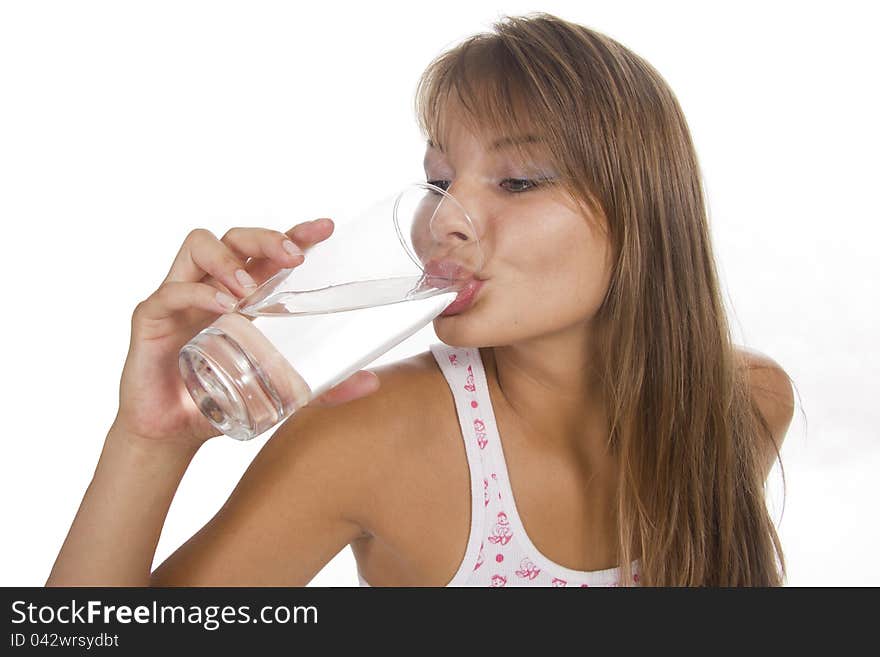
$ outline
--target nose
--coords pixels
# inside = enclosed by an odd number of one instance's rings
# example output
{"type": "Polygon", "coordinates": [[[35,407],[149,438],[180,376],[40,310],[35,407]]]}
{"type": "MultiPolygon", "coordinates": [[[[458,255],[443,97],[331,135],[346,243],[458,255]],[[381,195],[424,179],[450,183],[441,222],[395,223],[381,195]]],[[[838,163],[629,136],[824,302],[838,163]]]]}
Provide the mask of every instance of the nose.
{"type": "Polygon", "coordinates": [[[431,218],[431,228],[436,240],[448,240],[456,242],[478,241],[475,227],[467,211],[459,201],[450,195],[448,196],[439,196],[431,218]]]}
{"type": "Polygon", "coordinates": [[[448,261],[456,264],[456,272],[466,271],[468,277],[479,272],[483,264],[483,257],[477,228],[463,205],[449,193],[426,184],[424,194],[419,205],[418,217],[413,226],[412,240],[417,249],[419,257],[423,265],[433,261],[448,261]]]}

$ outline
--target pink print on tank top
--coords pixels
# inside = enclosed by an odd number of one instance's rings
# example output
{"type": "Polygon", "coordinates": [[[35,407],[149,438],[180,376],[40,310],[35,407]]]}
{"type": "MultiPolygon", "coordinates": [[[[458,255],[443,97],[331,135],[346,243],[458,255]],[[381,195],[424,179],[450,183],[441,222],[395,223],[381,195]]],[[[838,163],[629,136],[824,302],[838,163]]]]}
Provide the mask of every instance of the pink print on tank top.
{"type": "Polygon", "coordinates": [[[477,570],[484,562],[484,543],[481,542],[480,550],[479,551],[478,558],[473,570],[477,570]]]}
{"type": "Polygon", "coordinates": [[[551,582],[551,586],[556,587],[563,587],[567,586],[567,582],[566,580],[555,577],[553,577],[551,582]]]}
{"type": "Polygon", "coordinates": [[[510,540],[512,535],[512,531],[510,527],[506,513],[502,511],[497,513],[496,523],[488,540],[494,544],[506,545],[510,540]]]}
{"type": "Polygon", "coordinates": [[[486,429],[485,424],[482,419],[474,419],[473,423],[474,429],[478,444],[480,449],[484,449],[488,441],[485,429],[486,429]]]}
{"type": "Polygon", "coordinates": [[[467,367],[467,373],[466,382],[464,386],[463,386],[465,390],[471,393],[474,393],[476,389],[472,365],[469,364],[467,367]]]}
{"type": "Polygon", "coordinates": [[[505,587],[507,582],[507,577],[498,574],[492,575],[490,586],[495,587],[505,587]]]}
{"type": "Polygon", "coordinates": [[[516,575],[522,578],[526,578],[533,581],[541,571],[528,557],[524,557],[520,563],[520,568],[514,572],[516,575]]]}

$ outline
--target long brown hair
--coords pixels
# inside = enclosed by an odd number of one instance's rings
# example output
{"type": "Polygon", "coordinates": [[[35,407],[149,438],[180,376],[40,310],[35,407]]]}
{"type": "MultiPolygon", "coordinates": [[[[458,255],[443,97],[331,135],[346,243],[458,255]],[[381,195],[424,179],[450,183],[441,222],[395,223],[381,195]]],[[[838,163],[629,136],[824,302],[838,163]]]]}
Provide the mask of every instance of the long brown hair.
{"type": "MultiPolygon", "coordinates": [[[[433,142],[444,133],[444,105],[453,91],[471,129],[487,143],[493,136],[539,134],[560,175],[563,191],[609,236],[613,251],[612,278],[596,320],[604,399],[609,416],[608,440],[618,459],[620,477],[617,495],[618,543],[621,583],[634,581],[629,563],[638,555],[641,585],[656,586],[779,586],[787,577],[781,544],[766,506],[763,471],[769,443],[780,457],[767,423],[753,399],[747,366],[731,339],[716,270],[700,171],[686,120],[674,94],[659,73],[643,59],[607,35],[540,11],[519,17],[504,16],[493,24],[493,32],[474,35],[434,58],[419,80],[415,108],[423,134],[433,142]]],[[[518,157],[528,159],[531,145],[513,146],[518,157]]]]}

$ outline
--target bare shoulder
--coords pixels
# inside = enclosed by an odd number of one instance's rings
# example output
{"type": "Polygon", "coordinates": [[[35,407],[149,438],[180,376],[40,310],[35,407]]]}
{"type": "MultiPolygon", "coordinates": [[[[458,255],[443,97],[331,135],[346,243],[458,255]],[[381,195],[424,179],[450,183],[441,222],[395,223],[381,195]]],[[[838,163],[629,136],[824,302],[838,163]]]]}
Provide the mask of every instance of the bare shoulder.
{"type": "Polygon", "coordinates": [[[307,406],[300,409],[287,421],[292,423],[288,431],[295,435],[312,436],[325,442],[322,452],[326,467],[333,470],[341,480],[338,486],[346,501],[351,518],[367,529],[371,524],[371,516],[378,512],[372,505],[377,496],[373,494],[407,455],[417,449],[415,438],[426,433],[443,399],[438,394],[438,386],[443,384],[442,375],[430,350],[412,356],[369,368],[380,380],[380,387],[369,395],[334,406],[307,406]],[[345,463],[337,462],[344,457],[345,463]]]}
{"type": "Polygon", "coordinates": [[[430,362],[422,355],[374,368],[380,379],[380,388],[367,396],[333,406],[304,406],[287,419],[263,446],[223,506],[205,526],[152,573],[152,585],[271,585],[304,586],[343,547],[372,534],[371,527],[386,503],[382,495],[394,465],[407,458],[407,452],[398,448],[409,436],[420,435],[430,416],[421,405],[430,399],[430,362]]]}
{"type": "Polygon", "coordinates": [[[443,383],[443,377],[430,350],[411,356],[370,368],[379,378],[380,386],[376,392],[344,405],[351,405],[349,412],[360,415],[364,423],[364,430],[374,432],[373,441],[394,441],[404,435],[399,432],[421,428],[430,422],[430,412],[438,407],[437,386],[443,383]]]}
{"type": "Polygon", "coordinates": [[[368,368],[379,377],[380,385],[375,392],[351,401],[333,406],[306,406],[298,410],[289,421],[295,419],[300,424],[325,424],[341,428],[353,428],[357,442],[373,445],[384,436],[396,435],[388,429],[404,429],[425,418],[426,407],[437,395],[432,393],[432,384],[436,384],[442,376],[431,353],[423,352],[413,356],[368,368]]]}
{"type": "MultiPolygon", "coordinates": [[[[793,389],[790,377],[780,364],[768,355],[738,346],[738,353],[749,373],[749,381],[755,405],[769,428],[776,450],[780,449],[792,421],[795,405],[793,389]]],[[[773,446],[769,446],[764,474],[768,475],[777,456],[773,446]]]]}
{"type": "Polygon", "coordinates": [[[448,392],[443,375],[430,350],[376,367],[370,368],[380,379],[380,387],[376,392],[363,399],[365,409],[372,433],[371,442],[372,446],[384,449],[384,453],[397,461],[402,453],[419,448],[414,437],[425,435],[426,430],[436,427],[435,423],[445,400],[443,396],[444,391],[448,392]]]}

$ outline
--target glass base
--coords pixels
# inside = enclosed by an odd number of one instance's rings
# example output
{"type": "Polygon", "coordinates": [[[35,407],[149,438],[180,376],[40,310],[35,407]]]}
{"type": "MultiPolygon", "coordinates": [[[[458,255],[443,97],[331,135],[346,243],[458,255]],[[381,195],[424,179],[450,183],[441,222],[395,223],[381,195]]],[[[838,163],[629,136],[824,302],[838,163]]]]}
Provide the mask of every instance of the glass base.
{"type": "Polygon", "coordinates": [[[284,408],[276,392],[238,343],[223,331],[209,327],[200,333],[181,350],[179,356],[179,368],[187,389],[193,400],[212,425],[224,434],[238,440],[251,440],[284,418],[284,408]]]}

